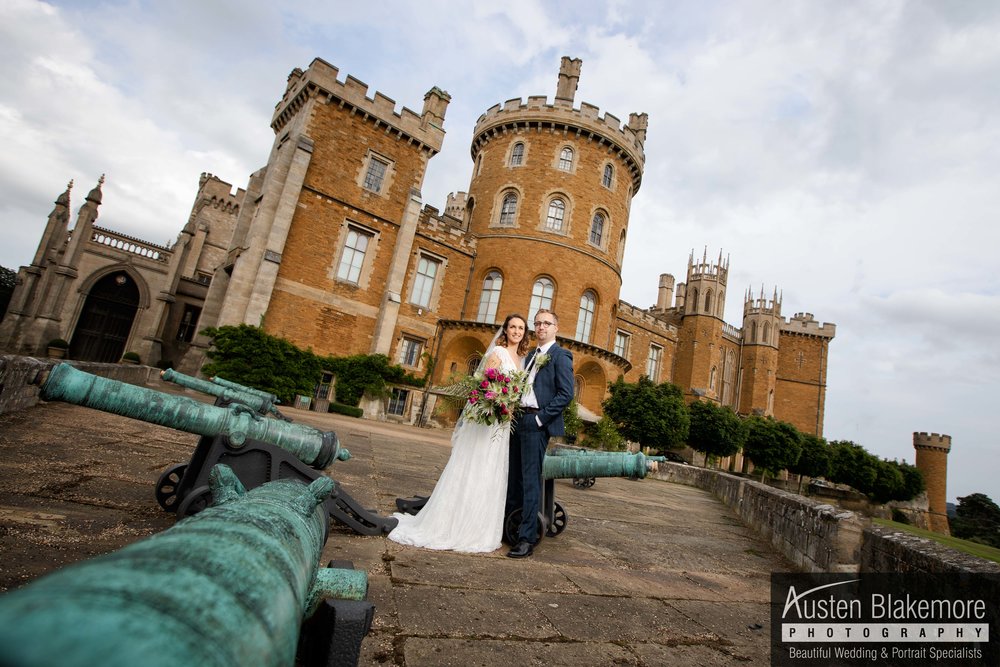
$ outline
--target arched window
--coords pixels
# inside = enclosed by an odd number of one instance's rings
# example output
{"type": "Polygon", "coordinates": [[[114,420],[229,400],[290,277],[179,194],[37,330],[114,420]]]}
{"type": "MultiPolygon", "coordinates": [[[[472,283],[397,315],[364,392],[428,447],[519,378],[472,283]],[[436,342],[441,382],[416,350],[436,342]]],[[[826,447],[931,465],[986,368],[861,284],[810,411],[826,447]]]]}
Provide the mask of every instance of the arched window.
{"type": "Polygon", "coordinates": [[[770,329],[771,331],[770,323],[765,322],[763,327],[763,331],[762,342],[766,344],[770,343],[770,329]]]}
{"type": "Polygon", "coordinates": [[[473,354],[467,361],[466,367],[466,371],[468,375],[473,375],[478,367],[479,363],[482,361],[482,357],[478,354],[473,354]]]}
{"type": "Polygon", "coordinates": [[[618,251],[617,258],[619,264],[622,263],[625,249],[626,233],[623,229],[620,235],[618,251]]]}
{"type": "Polygon", "coordinates": [[[710,371],[709,385],[709,389],[715,391],[716,377],[717,370],[715,366],[713,366],[710,371]]]}
{"type": "Polygon", "coordinates": [[[598,212],[594,215],[590,232],[590,243],[591,243],[599,247],[602,245],[604,230],[605,219],[602,213],[598,212]]]}
{"type": "Polygon", "coordinates": [[[509,193],[505,195],[502,203],[499,224],[502,226],[514,226],[515,222],[517,207],[517,203],[518,199],[516,193],[509,193]]]}
{"type": "Polygon", "coordinates": [[[712,302],[712,293],[711,289],[706,291],[705,295],[704,312],[711,314],[712,312],[711,304],[712,302]]]}
{"type": "Polygon", "coordinates": [[[496,271],[490,271],[486,276],[484,280],[476,321],[480,322],[495,323],[496,319],[496,314],[501,293],[503,280],[501,274],[496,271]]]}
{"type": "Polygon", "coordinates": [[[725,297],[724,291],[720,291],[717,299],[717,303],[716,307],[717,313],[716,313],[719,318],[723,318],[723,311],[724,307],[725,297]]]}
{"type": "Polygon", "coordinates": [[[519,166],[523,163],[524,151],[524,144],[518,141],[512,148],[510,159],[510,166],[519,166]]]}
{"type": "Polygon", "coordinates": [[[612,165],[606,164],[604,168],[603,174],[602,181],[603,186],[607,188],[611,188],[613,181],[613,177],[614,171],[612,165]]]}
{"type": "Polygon", "coordinates": [[[477,157],[476,166],[476,176],[479,176],[481,174],[483,161],[483,156],[481,152],[477,157]]]}
{"type": "Polygon", "coordinates": [[[750,343],[757,343],[757,325],[756,321],[751,323],[751,328],[750,343]]]}
{"type": "Polygon", "coordinates": [[[536,280],[533,286],[529,309],[528,318],[529,326],[533,326],[535,315],[539,309],[552,309],[554,290],[554,284],[550,278],[542,277],[536,280]]]}
{"type": "Polygon", "coordinates": [[[561,149],[558,165],[558,169],[565,171],[572,171],[574,153],[570,147],[565,147],[561,149]]]}
{"type": "Polygon", "coordinates": [[[581,297],[575,339],[586,344],[590,342],[593,319],[595,310],[596,298],[593,292],[588,290],[581,297]]]}
{"type": "Polygon", "coordinates": [[[697,288],[692,288],[691,298],[688,302],[688,312],[698,313],[698,308],[699,294],[697,288]]]}
{"type": "Polygon", "coordinates": [[[562,232],[565,214],[565,202],[559,198],[553,198],[549,204],[546,219],[545,228],[551,231],[562,232]]]}

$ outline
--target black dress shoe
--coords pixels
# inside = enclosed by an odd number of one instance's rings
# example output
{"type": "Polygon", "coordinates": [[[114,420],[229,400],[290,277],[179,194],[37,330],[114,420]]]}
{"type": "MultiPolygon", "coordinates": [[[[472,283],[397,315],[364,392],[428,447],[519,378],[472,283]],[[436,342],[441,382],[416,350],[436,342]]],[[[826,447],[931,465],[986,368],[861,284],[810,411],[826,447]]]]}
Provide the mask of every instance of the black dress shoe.
{"type": "Polygon", "coordinates": [[[533,545],[526,541],[519,541],[517,545],[508,552],[506,556],[513,558],[523,558],[531,556],[533,552],[533,545]]]}

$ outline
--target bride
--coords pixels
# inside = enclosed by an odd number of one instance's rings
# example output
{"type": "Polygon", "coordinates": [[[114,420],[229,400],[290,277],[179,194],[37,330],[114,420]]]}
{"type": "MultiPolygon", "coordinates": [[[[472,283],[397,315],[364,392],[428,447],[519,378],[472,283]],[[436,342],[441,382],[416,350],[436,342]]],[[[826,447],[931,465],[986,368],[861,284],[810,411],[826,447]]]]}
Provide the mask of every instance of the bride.
{"type": "MultiPolygon", "coordinates": [[[[399,523],[387,536],[395,542],[432,549],[466,552],[490,552],[500,548],[508,477],[510,421],[489,426],[460,418],[453,434],[451,455],[429,499],[417,515],[396,513],[399,523]]],[[[520,371],[527,351],[526,320],[518,314],[510,314],[506,319],[487,351],[479,370],[494,368],[504,371],[520,371]]]]}

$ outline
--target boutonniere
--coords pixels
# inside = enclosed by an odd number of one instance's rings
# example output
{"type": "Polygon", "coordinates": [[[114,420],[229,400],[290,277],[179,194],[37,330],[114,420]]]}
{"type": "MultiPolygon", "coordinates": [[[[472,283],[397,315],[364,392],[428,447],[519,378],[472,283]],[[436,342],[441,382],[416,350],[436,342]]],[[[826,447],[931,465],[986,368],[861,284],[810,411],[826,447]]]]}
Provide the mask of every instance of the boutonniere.
{"type": "Polygon", "coordinates": [[[535,363],[536,368],[539,370],[545,366],[550,360],[550,355],[546,353],[541,353],[536,356],[535,363]]]}

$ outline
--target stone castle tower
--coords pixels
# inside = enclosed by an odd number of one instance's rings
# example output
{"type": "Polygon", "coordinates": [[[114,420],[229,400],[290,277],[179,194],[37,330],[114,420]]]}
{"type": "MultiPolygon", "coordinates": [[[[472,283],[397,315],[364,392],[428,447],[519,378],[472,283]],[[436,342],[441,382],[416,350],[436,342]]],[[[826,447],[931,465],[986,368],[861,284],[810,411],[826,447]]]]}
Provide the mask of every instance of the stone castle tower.
{"type": "Polygon", "coordinates": [[[913,444],[916,454],[915,464],[924,476],[928,501],[929,526],[931,530],[945,534],[951,534],[947,514],[947,459],[951,446],[951,436],[937,433],[913,432],[913,444]]]}
{"type": "Polygon", "coordinates": [[[770,299],[766,298],[762,287],[759,296],[755,297],[749,290],[744,299],[743,326],[743,372],[741,380],[740,412],[748,413],[763,406],[765,414],[774,414],[774,397],[778,366],[779,333],[782,322],[781,311],[781,300],[776,289],[770,299]]]}
{"type": "MultiPolygon", "coordinates": [[[[673,378],[673,382],[684,388],[688,397],[706,396],[718,402],[720,393],[718,380],[724,320],[725,294],[728,278],[728,260],[723,260],[721,252],[716,262],[709,261],[706,249],[701,260],[697,261],[692,253],[689,257],[686,282],[678,286],[680,302],[677,308],[680,318],[679,333],[673,378]]],[[[662,290],[665,278],[661,275],[660,284],[662,290]]]]}

